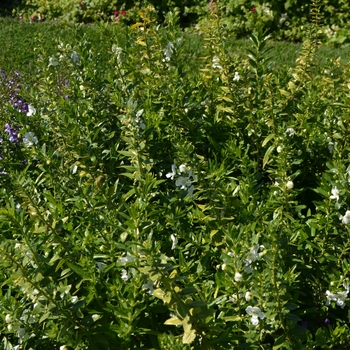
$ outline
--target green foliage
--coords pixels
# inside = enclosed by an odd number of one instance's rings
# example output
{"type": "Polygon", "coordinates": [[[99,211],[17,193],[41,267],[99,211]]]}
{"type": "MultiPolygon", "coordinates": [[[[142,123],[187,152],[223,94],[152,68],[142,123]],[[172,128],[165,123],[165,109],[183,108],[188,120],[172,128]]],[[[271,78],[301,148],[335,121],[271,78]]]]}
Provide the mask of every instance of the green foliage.
{"type": "Polygon", "coordinates": [[[217,349],[250,348],[280,349],[347,348],[350,334],[348,305],[350,240],[349,181],[349,68],[342,69],[340,60],[329,60],[323,69],[315,68],[315,54],[319,44],[317,28],[311,27],[294,66],[283,72],[271,68],[269,37],[259,30],[252,35],[248,55],[244,58],[228,54],[227,37],[217,10],[213,10],[200,28],[201,38],[196,42],[180,28],[177,12],[166,13],[164,26],[157,25],[157,11],[151,6],[139,11],[139,20],[109,43],[108,51],[99,51],[89,38],[83,26],[77,27],[74,43],[58,39],[54,49],[48,48],[42,35],[37,37],[33,48],[38,65],[29,87],[18,72],[1,72],[1,103],[0,252],[1,259],[0,330],[3,349],[141,349],[217,349]]]}
{"type": "Polygon", "coordinates": [[[23,0],[13,12],[16,16],[29,21],[39,21],[57,19],[63,21],[85,23],[100,21],[106,21],[114,23],[125,22],[132,25],[140,20],[139,11],[150,6],[155,10],[158,23],[164,23],[166,14],[170,11],[178,11],[181,19],[181,25],[187,27],[199,23],[206,22],[208,13],[216,11],[221,19],[221,25],[229,29],[236,37],[245,37],[251,34],[259,27],[273,34],[274,38],[298,41],[305,38],[305,34],[313,19],[313,8],[320,8],[322,13],[320,25],[325,41],[338,45],[348,41],[350,10],[348,1],[340,0],[311,0],[307,1],[301,0],[290,0],[286,1],[276,0],[265,1],[261,0],[252,1],[240,0],[225,0],[206,2],[195,0],[188,0],[184,1],[174,0],[170,1],[156,0],[125,1],[117,0],[87,0],[83,1],[69,0],[56,1],[46,0],[23,0]]]}

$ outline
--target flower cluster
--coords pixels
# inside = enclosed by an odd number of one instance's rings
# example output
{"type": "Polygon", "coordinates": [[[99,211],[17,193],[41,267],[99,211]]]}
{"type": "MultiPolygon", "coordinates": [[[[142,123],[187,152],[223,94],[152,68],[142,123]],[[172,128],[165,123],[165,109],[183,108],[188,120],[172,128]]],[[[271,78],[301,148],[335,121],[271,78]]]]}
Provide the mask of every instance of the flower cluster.
{"type": "Polygon", "coordinates": [[[163,51],[165,58],[164,57],[163,62],[168,61],[170,61],[172,56],[174,52],[174,44],[171,42],[169,42],[166,46],[165,50],[163,51]]]}
{"type": "Polygon", "coordinates": [[[337,305],[341,307],[342,309],[346,305],[345,300],[347,297],[350,289],[349,284],[345,283],[343,285],[346,290],[341,292],[337,292],[333,293],[328,290],[326,292],[326,297],[327,301],[326,302],[326,306],[329,306],[331,302],[331,301],[335,301],[337,305]]]}
{"type": "MultiPolygon", "coordinates": [[[[26,332],[25,326],[29,324],[35,323],[37,321],[36,316],[32,315],[32,314],[29,309],[24,309],[21,316],[19,320],[15,320],[12,315],[8,314],[5,317],[5,322],[7,323],[7,327],[8,331],[16,331],[18,340],[18,345],[17,345],[11,348],[16,350],[22,348],[22,344],[24,340],[28,339],[31,335],[26,332]]],[[[34,310],[37,304],[34,304],[34,310]]]]}
{"type": "Polygon", "coordinates": [[[149,279],[146,283],[142,285],[142,290],[148,291],[149,296],[150,295],[153,295],[154,287],[154,283],[153,281],[149,279]]]}
{"type": "Polygon", "coordinates": [[[261,259],[260,258],[262,254],[261,251],[259,254],[259,249],[264,249],[264,246],[262,245],[256,244],[249,252],[246,259],[244,261],[246,267],[245,268],[245,272],[248,273],[252,273],[252,269],[251,267],[253,262],[254,262],[261,259]]]}
{"type": "Polygon", "coordinates": [[[220,63],[220,59],[216,56],[214,56],[212,60],[212,68],[216,69],[220,69],[221,71],[222,67],[220,63]]]}
{"type": "Polygon", "coordinates": [[[25,133],[23,137],[23,142],[26,146],[30,147],[38,143],[38,139],[37,138],[33,132],[27,132],[29,133],[25,133]]]}
{"type": "Polygon", "coordinates": [[[113,13],[113,14],[115,17],[114,16],[114,21],[117,21],[122,17],[126,16],[126,11],[124,10],[118,11],[120,10],[115,10],[113,13]]]}
{"type": "Polygon", "coordinates": [[[19,128],[17,127],[15,128],[8,123],[5,126],[5,133],[6,131],[9,135],[9,141],[12,143],[18,143],[19,141],[18,136],[18,132],[19,128]]]}
{"type": "Polygon", "coordinates": [[[174,180],[175,178],[175,184],[179,189],[188,191],[189,195],[192,197],[193,195],[194,185],[191,183],[196,180],[195,176],[186,164],[182,164],[177,168],[175,164],[173,164],[172,167],[172,171],[166,174],[166,177],[171,179],[174,180]]]}
{"type": "Polygon", "coordinates": [[[240,76],[238,72],[236,71],[233,78],[233,81],[236,82],[240,80],[240,76]]]}
{"type": "Polygon", "coordinates": [[[32,116],[36,111],[34,107],[26,103],[26,102],[19,94],[21,87],[21,85],[19,81],[20,77],[19,73],[16,71],[14,71],[14,76],[8,78],[4,70],[1,70],[1,79],[3,84],[7,86],[9,99],[8,101],[10,104],[16,111],[27,114],[27,116],[32,116]]]}

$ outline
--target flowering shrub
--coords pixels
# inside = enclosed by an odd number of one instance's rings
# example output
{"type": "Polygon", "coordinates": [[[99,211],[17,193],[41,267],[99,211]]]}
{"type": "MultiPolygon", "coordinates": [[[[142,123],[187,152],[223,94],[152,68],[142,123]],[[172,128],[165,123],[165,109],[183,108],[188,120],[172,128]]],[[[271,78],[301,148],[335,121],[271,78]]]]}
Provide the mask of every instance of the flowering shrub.
{"type": "Polygon", "coordinates": [[[266,37],[260,31],[251,36],[252,46],[245,60],[227,56],[224,45],[226,32],[222,30],[220,17],[214,10],[200,28],[204,46],[199,52],[179,26],[177,14],[167,13],[165,27],[157,26],[154,9],[146,8],[135,25],[125,29],[123,40],[116,38],[107,52],[100,52],[83,35],[72,45],[58,41],[55,52],[47,52],[37,42],[38,67],[33,86],[27,89],[19,74],[14,78],[2,74],[1,94],[3,101],[1,119],[0,253],[1,259],[0,332],[4,349],[129,349],[144,348],[167,349],[221,349],[247,347],[257,349],[347,348],[350,336],[348,306],[350,245],[349,236],[350,147],[347,138],[349,123],[350,76],[348,66],[344,70],[337,59],[321,71],[310,70],[318,44],[317,27],[310,31],[294,67],[280,73],[271,70],[266,37]],[[101,67],[101,55],[109,57],[101,67]]]}
{"type": "Polygon", "coordinates": [[[83,1],[69,0],[56,1],[44,0],[23,0],[20,6],[17,7],[16,14],[21,19],[29,20],[33,22],[37,21],[41,21],[49,19],[59,19],[71,22],[83,22],[85,23],[95,21],[116,21],[126,16],[125,6],[124,2],[116,0],[111,1],[107,0],[87,0],[83,1]]]}
{"type": "Polygon", "coordinates": [[[197,0],[188,0],[184,1],[176,0],[169,3],[158,0],[126,1],[114,0],[87,0],[83,1],[69,0],[56,1],[46,0],[23,0],[14,12],[17,17],[34,22],[50,19],[60,19],[65,21],[82,22],[104,21],[115,22],[123,21],[131,24],[136,23],[140,20],[139,11],[151,6],[155,9],[157,21],[162,24],[165,19],[165,14],[170,11],[177,11],[180,15],[182,25],[187,27],[198,23],[206,22],[208,12],[217,12],[222,19],[222,25],[228,28],[235,35],[239,37],[250,35],[257,27],[261,27],[278,39],[299,40],[305,36],[308,27],[313,19],[312,3],[322,12],[322,19],[319,18],[320,29],[323,33],[324,40],[334,44],[341,44],[348,41],[350,13],[350,6],[347,1],[333,0],[322,1],[318,0],[305,1],[301,0],[290,0],[286,1],[276,0],[267,1],[263,0],[250,1],[242,0],[225,0],[205,2],[197,0]]]}

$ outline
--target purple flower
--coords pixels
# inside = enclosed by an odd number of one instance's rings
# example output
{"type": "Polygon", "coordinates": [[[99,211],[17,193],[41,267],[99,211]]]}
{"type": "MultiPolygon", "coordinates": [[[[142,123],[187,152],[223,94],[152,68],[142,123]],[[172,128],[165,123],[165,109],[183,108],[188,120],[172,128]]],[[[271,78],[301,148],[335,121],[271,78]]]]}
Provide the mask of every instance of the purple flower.
{"type": "Polygon", "coordinates": [[[21,110],[23,113],[27,113],[28,111],[28,104],[24,103],[23,105],[22,103],[21,110]]]}
{"type": "Polygon", "coordinates": [[[325,325],[329,325],[331,322],[327,317],[324,322],[325,325]]]}
{"type": "Polygon", "coordinates": [[[10,124],[7,123],[5,126],[5,133],[6,131],[9,135],[10,142],[14,143],[18,142],[18,133],[12,128],[10,124]]]}

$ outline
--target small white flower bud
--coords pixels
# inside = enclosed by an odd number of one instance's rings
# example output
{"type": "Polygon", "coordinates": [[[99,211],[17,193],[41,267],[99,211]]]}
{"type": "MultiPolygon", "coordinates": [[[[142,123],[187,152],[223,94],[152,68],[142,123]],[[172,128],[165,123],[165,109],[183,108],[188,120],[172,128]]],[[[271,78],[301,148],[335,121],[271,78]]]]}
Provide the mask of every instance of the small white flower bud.
{"type": "Polygon", "coordinates": [[[238,272],[236,272],[235,275],[234,280],[237,282],[241,282],[243,279],[243,275],[238,272]]]}
{"type": "Polygon", "coordinates": [[[292,190],[294,186],[294,183],[292,181],[288,181],[286,184],[286,188],[289,190],[292,190]]]}

